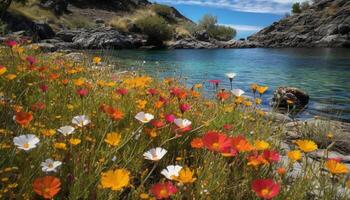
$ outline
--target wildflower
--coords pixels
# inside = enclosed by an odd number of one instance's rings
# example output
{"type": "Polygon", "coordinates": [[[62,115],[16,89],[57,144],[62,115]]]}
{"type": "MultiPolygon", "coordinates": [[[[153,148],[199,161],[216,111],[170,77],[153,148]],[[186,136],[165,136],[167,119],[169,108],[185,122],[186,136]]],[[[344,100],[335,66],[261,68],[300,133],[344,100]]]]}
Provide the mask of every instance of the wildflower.
{"type": "Polygon", "coordinates": [[[164,126],[164,122],[160,120],[152,120],[151,122],[152,126],[154,126],[156,128],[160,128],[164,126]]]}
{"type": "Polygon", "coordinates": [[[6,40],[5,43],[5,45],[9,47],[13,47],[17,45],[17,42],[13,40],[6,40]]]}
{"type": "Polygon", "coordinates": [[[73,84],[76,86],[81,86],[85,83],[85,79],[81,78],[77,79],[75,79],[73,80],[73,84]]]}
{"type": "Polygon", "coordinates": [[[47,137],[50,137],[56,134],[56,131],[53,129],[49,129],[47,130],[43,130],[42,129],[41,134],[47,137]]]}
{"type": "Polygon", "coordinates": [[[97,65],[98,64],[101,62],[101,58],[96,56],[97,57],[94,57],[92,61],[93,61],[93,63],[97,65]]]}
{"type": "Polygon", "coordinates": [[[141,198],[139,199],[150,199],[149,195],[145,193],[141,193],[139,197],[141,198]]]}
{"type": "Polygon", "coordinates": [[[216,94],[218,95],[216,95],[219,100],[223,102],[224,101],[226,100],[230,97],[230,93],[228,92],[222,91],[218,93],[216,94]]]}
{"type": "Polygon", "coordinates": [[[326,161],[325,166],[329,172],[331,172],[333,174],[347,174],[349,171],[348,167],[344,164],[339,161],[340,160],[332,159],[328,159],[330,160],[326,161]]]}
{"type": "Polygon", "coordinates": [[[54,147],[57,149],[66,150],[67,148],[65,143],[54,143],[54,147]]]}
{"type": "Polygon", "coordinates": [[[310,152],[311,152],[317,149],[318,148],[316,143],[310,140],[297,140],[296,143],[301,150],[307,153],[310,152]]]}
{"type": "Polygon", "coordinates": [[[180,104],[179,107],[182,113],[186,112],[186,111],[190,110],[191,106],[188,104],[180,104]]]}
{"type": "Polygon", "coordinates": [[[65,136],[69,135],[74,133],[75,129],[74,127],[70,126],[62,126],[64,127],[60,127],[60,128],[56,130],[65,136]]]}
{"type": "Polygon", "coordinates": [[[258,98],[255,99],[255,104],[258,105],[260,105],[262,101],[262,99],[258,98]]]}
{"type": "Polygon", "coordinates": [[[177,188],[170,182],[166,182],[164,183],[157,183],[153,185],[152,186],[150,190],[151,193],[158,199],[166,199],[175,194],[176,194],[177,190],[177,188]]]}
{"type": "Polygon", "coordinates": [[[234,96],[239,97],[245,93],[243,90],[239,89],[232,89],[231,92],[234,96]]]}
{"type": "Polygon", "coordinates": [[[277,168],[277,173],[281,176],[282,176],[286,173],[286,169],[284,167],[281,167],[277,168]]]}
{"type": "Polygon", "coordinates": [[[124,169],[117,169],[115,170],[110,170],[106,172],[102,172],[101,175],[101,185],[103,189],[109,188],[114,191],[119,191],[128,186],[129,185],[130,177],[130,172],[124,169]]]}
{"type": "Polygon", "coordinates": [[[90,124],[91,121],[90,120],[87,116],[83,115],[81,115],[73,117],[72,122],[74,124],[78,126],[78,127],[82,127],[87,125],[90,124]]]}
{"type": "Polygon", "coordinates": [[[44,110],[46,107],[47,106],[43,103],[41,102],[37,102],[32,105],[31,106],[31,110],[34,111],[44,110]]]}
{"type": "Polygon", "coordinates": [[[179,175],[179,173],[182,168],[182,166],[176,165],[170,165],[165,168],[167,169],[163,169],[161,172],[161,174],[165,176],[167,179],[171,180],[175,180],[179,175]]]}
{"type": "Polygon", "coordinates": [[[255,149],[254,146],[253,146],[242,136],[240,135],[232,138],[232,143],[234,148],[241,152],[247,152],[251,151],[255,149]]]}
{"type": "Polygon", "coordinates": [[[158,92],[156,89],[152,88],[148,90],[147,89],[147,93],[153,96],[159,93],[158,92]]]}
{"type": "Polygon", "coordinates": [[[273,150],[264,150],[263,155],[264,159],[265,159],[271,163],[274,162],[278,162],[280,160],[280,156],[278,152],[273,150]]]}
{"type": "Polygon", "coordinates": [[[115,147],[116,146],[118,146],[121,140],[121,135],[119,133],[113,132],[112,133],[108,133],[105,140],[104,141],[108,144],[115,147]]]}
{"type": "Polygon", "coordinates": [[[179,119],[175,119],[174,122],[180,129],[184,129],[190,127],[192,123],[192,122],[186,119],[185,119],[177,118],[179,119]]]}
{"type": "Polygon", "coordinates": [[[24,126],[28,125],[33,118],[33,115],[32,114],[28,112],[20,111],[15,114],[14,119],[17,123],[23,126],[24,126]]]}
{"type": "Polygon", "coordinates": [[[301,159],[302,155],[300,151],[298,150],[294,150],[287,153],[288,158],[292,160],[293,161],[297,161],[301,159]]]}
{"type": "Polygon", "coordinates": [[[40,84],[39,87],[42,92],[47,92],[48,88],[49,87],[45,84],[40,84]]]}
{"type": "Polygon", "coordinates": [[[267,91],[268,87],[266,86],[259,86],[256,88],[256,92],[257,90],[260,95],[261,95],[265,93],[267,91]]]}
{"type": "Polygon", "coordinates": [[[165,120],[169,123],[173,123],[175,119],[176,119],[174,115],[170,114],[168,114],[165,116],[165,120]]]}
{"type": "Polygon", "coordinates": [[[255,148],[258,150],[264,150],[268,149],[270,145],[269,144],[268,142],[261,140],[256,140],[254,144],[255,148]]]}
{"type": "Polygon", "coordinates": [[[126,89],[121,88],[123,89],[116,89],[115,92],[118,93],[118,94],[123,96],[127,94],[128,92],[128,90],[126,89]]]}
{"type": "Polygon", "coordinates": [[[80,88],[82,89],[78,89],[76,90],[77,96],[78,94],[81,98],[87,96],[89,92],[88,89],[84,88],[80,88]]]}
{"type": "Polygon", "coordinates": [[[17,148],[22,149],[26,151],[30,151],[29,150],[37,147],[35,146],[40,142],[39,138],[32,134],[28,134],[26,135],[22,135],[14,138],[13,141],[14,143],[17,148]]]}
{"type": "Polygon", "coordinates": [[[233,125],[229,124],[225,124],[224,126],[223,124],[223,128],[227,131],[231,131],[229,130],[233,129],[233,125]]]}
{"type": "Polygon", "coordinates": [[[160,160],[167,152],[167,150],[160,147],[156,147],[158,148],[153,148],[143,154],[144,158],[149,160],[156,161],[160,160]]]}
{"type": "Polygon", "coordinates": [[[252,106],[252,102],[248,101],[244,101],[244,105],[247,107],[248,107],[252,106]]]}
{"type": "Polygon", "coordinates": [[[30,56],[29,56],[25,59],[30,63],[28,64],[33,65],[36,61],[34,57],[30,56]]]}
{"type": "Polygon", "coordinates": [[[135,117],[136,119],[143,123],[147,123],[151,121],[154,117],[152,114],[141,112],[139,112],[135,117]]]}
{"type": "Polygon", "coordinates": [[[46,159],[44,163],[43,161],[40,166],[42,167],[42,171],[45,172],[56,172],[58,167],[62,165],[62,162],[59,161],[55,161],[51,159],[46,159]]]}
{"type": "Polygon", "coordinates": [[[5,72],[6,74],[7,68],[6,67],[0,65],[0,76],[4,74],[5,72]]]}
{"type": "Polygon", "coordinates": [[[230,80],[234,79],[237,74],[235,73],[227,73],[225,74],[227,78],[228,77],[230,80]]]}
{"type": "Polygon", "coordinates": [[[202,148],[204,146],[202,138],[194,138],[191,142],[191,147],[194,148],[202,148]]]}
{"type": "Polygon", "coordinates": [[[254,154],[249,155],[247,159],[248,161],[247,165],[250,166],[257,167],[261,165],[265,165],[269,163],[263,156],[264,155],[260,155],[256,153],[252,153],[254,154]]]}
{"type": "Polygon", "coordinates": [[[69,143],[73,145],[77,145],[81,143],[81,140],[76,138],[71,138],[69,141],[69,143]]]}
{"type": "Polygon", "coordinates": [[[208,83],[211,83],[217,85],[221,82],[221,80],[213,79],[208,81],[210,82],[208,83]]]}
{"type": "Polygon", "coordinates": [[[175,179],[178,181],[185,184],[188,183],[192,183],[197,179],[193,177],[194,173],[189,168],[185,167],[186,168],[182,168],[179,172],[179,174],[177,178],[175,179]]]}
{"type": "Polygon", "coordinates": [[[52,199],[60,190],[61,183],[59,179],[53,176],[44,176],[46,177],[37,178],[34,180],[33,185],[33,189],[35,193],[41,196],[46,199],[52,199]]]}
{"type": "Polygon", "coordinates": [[[258,197],[265,199],[271,199],[276,196],[277,196],[279,192],[280,186],[277,182],[276,184],[272,179],[257,179],[252,182],[252,186],[251,187],[258,197]]]}
{"type": "MultiPolygon", "coordinates": [[[[13,74],[9,74],[5,76],[6,79],[11,80],[15,79],[17,76],[18,75],[13,74]]],[[[0,76],[1,74],[1,68],[0,70],[0,76]]]]}
{"type": "Polygon", "coordinates": [[[207,132],[202,138],[204,146],[205,147],[210,150],[219,152],[231,146],[232,145],[232,141],[225,135],[221,133],[215,132],[207,132]]]}
{"type": "Polygon", "coordinates": [[[254,83],[255,84],[251,84],[250,88],[252,89],[253,93],[255,93],[257,89],[258,85],[254,83]]]}
{"type": "Polygon", "coordinates": [[[111,119],[117,121],[123,119],[124,113],[119,110],[109,106],[104,109],[106,109],[106,113],[108,114],[111,119]]]}
{"type": "Polygon", "coordinates": [[[137,102],[136,100],[137,106],[137,108],[140,109],[144,109],[147,103],[147,101],[143,100],[138,100],[137,102]]]}

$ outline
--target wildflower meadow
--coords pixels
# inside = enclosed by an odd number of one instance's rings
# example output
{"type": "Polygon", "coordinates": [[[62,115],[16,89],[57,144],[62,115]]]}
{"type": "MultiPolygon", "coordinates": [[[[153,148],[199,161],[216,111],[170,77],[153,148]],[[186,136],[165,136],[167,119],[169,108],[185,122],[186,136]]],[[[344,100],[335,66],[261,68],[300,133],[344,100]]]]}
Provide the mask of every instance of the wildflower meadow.
{"type": "Polygon", "coordinates": [[[103,57],[92,56],[81,62],[66,58],[64,53],[43,53],[36,45],[22,45],[21,42],[7,41],[0,49],[0,193],[1,199],[163,199],[293,199],[348,199],[350,183],[348,179],[349,168],[338,159],[325,159],[316,162],[309,158],[308,154],[318,149],[318,145],[312,140],[305,138],[291,142],[292,149],[283,148],[284,136],[280,128],[281,124],[266,117],[266,112],[261,109],[262,97],[269,87],[252,83],[250,91],[233,88],[236,74],[228,72],[226,80],[208,80],[215,90],[210,97],[202,95],[204,89],[201,83],[190,86],[186,85],[177,77],[168,77],[163,79],[136,71],[122,73],[106,64],[103,57]],[[231,88],[222,88],[220,83],[224,81],[231,82],[231,88]],[[248,93],[255,98],[247,97],[248,93]],[[295,171],[296,165],[300,169],[295,171]]]}

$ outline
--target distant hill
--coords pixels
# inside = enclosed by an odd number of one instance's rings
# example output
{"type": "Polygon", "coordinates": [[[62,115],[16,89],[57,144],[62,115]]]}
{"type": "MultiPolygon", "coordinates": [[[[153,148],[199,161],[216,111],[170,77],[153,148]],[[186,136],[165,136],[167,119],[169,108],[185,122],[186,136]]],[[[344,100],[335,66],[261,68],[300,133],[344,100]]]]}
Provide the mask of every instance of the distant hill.
{"type": "Polygon", "coordinates": [[[249,41],[256,42],[262,47],[350,47],[350,0],[319,0],[308,8],[308,9],[299,14],[294,14],[277,22],[248,38],[249,41]]]}

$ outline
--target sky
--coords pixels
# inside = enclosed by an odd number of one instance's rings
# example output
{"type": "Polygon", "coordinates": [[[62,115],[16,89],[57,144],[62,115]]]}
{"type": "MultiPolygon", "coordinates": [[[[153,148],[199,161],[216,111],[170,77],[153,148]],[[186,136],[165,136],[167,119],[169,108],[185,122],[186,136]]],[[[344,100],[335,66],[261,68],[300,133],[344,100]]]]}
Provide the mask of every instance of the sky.
{"type": "Polygon", "coordinates": [[[178,10],[185,16],[195,22],[198,22],[201,17],[206,14],[210,14],[217,16],[219,24],[230,26],[235,28],[237,32],[236,39],[244,38],[257,32],[263,28],[284,17],[285,13],[290,13],[292,4],[298,2],[309,1],[307,0],[153,0],[152,2],[169,5],[174,7],[178,10]]]}

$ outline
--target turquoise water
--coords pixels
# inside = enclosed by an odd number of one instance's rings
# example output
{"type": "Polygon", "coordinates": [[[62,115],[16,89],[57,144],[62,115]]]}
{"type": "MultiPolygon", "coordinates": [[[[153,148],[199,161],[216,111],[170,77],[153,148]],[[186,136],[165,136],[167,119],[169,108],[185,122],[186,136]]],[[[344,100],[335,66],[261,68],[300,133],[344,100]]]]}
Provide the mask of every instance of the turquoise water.
{"type": "Polygon", "coordinates": [[[306,91],[310,95],[311,99],[308,108],[298,117],[305,118],[309,118],[316,115],[348,121],[350,121],[350,49],[217,49],[213,50],[168,50],[150,51],[126,50],[107,52],[102,53],[107,55],[128,67],[134,66],[134,67],[160,77],[177,75],[183,77],[187,84],[200,83],[205,83],[208,94],[210,94],[212,87],[209,86],[208,80],[213,79],[219,79],[223,81],[220,86],[230,89],[230,84],[224,73],[233,72],[238,74],[234,81],[234,88],[240,88],[247,92],[247,95],[253,95],[249,89],[250,84],[255,83],[266,85],[270,87],[268,91],[264,96],[263,104],[265,109],[269,109],[269,101],[272,96],[273,90],[279,86],[291,86],[298,87],[306,91]],[[145,65],[142,61],[146,61],[145,65]]]}

